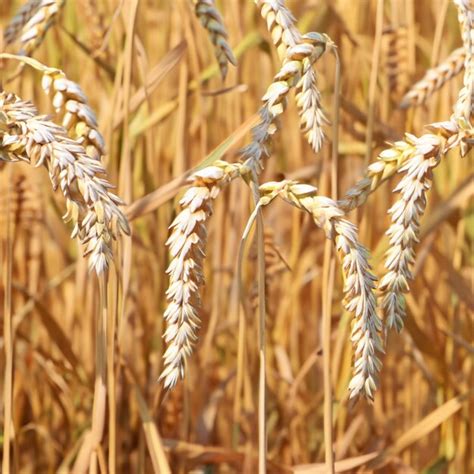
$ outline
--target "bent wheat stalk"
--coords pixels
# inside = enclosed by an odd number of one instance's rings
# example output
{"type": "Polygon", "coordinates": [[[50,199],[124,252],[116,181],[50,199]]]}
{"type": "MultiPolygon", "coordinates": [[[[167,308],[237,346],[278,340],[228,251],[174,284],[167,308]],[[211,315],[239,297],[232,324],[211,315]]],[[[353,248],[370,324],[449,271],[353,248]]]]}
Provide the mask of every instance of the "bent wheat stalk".
{"type": "Polygon", "coordinates": [[[202,264],[205,253],[208,220],[212,213],[212,202],[219,194],[222,188],[232,180],[239,175],[241,164],[230,164],[223,161],[217,161],[213,164],[193,174],[190,178],[191,185],[179,202],[182,210],[176,217],[170,227],[172,231],[166,244],[169,248],[171,261],[167,271],[170,281],[167,292],[168,304],[164,314],[167,326],[164,338],[168,346],[164,356],[164,368],[159,379],[164,381],[165,388],[172,388],[180,378],[184,377],[186,357],[190,355],[196,339],[200,321],[198,314],[200,303],[199,289],[203,282],[203,275],[202,264]]]}
{"type": "Polygon", "coordinates": [[[193,0],[195,7],[195,13],[202,25],[208,32],[210,40],[214,46],[215,56],[218,62],[222,78],[225,79],[228,71],[228,64],[237,65],[237,61],[228,42],[228,34],[223,21],[222,17],[213,0],[193,0]]]}
{"type": "Polygon", "coordinates": [[[13,94],[2,92],[0,96],[1,125],[0,132],[0,159],[8,162],[25,161],[37,166],[45,165],[48,169],[54,191],[59,187],[66,200],[67,211],[64,217],[65,222],[72,221],[73,225],[72,238],[78,236],[85,249],[84,255],[89,255],[89,265],[98,275],[106,272],[112,259],[112,241],[120,235],[129,233],[128,221],[118,206],[122,204],[122,200],[109,191],[112,186],[107,180],[105,170],[100,163],[88,156],[83,146],[68,137],[65,130],[39,114],[31,103],[23,101],[13,94]]]}
{"type": "Polygon", "coordinates": [[[376,278],[371,272],[371,268],[368,262],[368,251],[359,243],[356,226],[344,218],[344,212],[338,207],[337,202],[326,197],[317,196],[317,188],[309,185],[288,181],[276,183],[266,183],[260,186],[261,200],[263,205],[268,204],[274,197],[279,196],[291,204],[311,215],[316,225],[324,230],[326,237],[334,242],[342,261],[342,269],[345,279],[344,289],[346,309],[354,314],[355,320],[352,330],[351,337],[354,348],[354,365],[353,376],[349,384],[350,398],[355,398],[362,395],[373,401],[374,393],[378,385],[378,375],[381,368],[381,364],[378,354],[383,352],[381,336],[382,322],[376,313],[376,300],[374,292],[376,278]]]}

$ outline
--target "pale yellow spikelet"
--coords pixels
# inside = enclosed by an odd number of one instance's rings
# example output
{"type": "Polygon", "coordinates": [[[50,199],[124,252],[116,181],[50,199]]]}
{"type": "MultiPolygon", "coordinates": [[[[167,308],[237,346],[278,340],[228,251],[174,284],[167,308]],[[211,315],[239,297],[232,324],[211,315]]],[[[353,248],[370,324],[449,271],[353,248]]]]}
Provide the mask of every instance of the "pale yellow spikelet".
{"type": "Polygon", "coordinates": [[[208,31],[211,42],[214,46],[216,59],[217,59],[223,80],[226,77],[229,63],[235,66],[237,63],[236,59],[228,42],[228,34],[224,24],[222,16],[215,5],[214,0],[194,0],[196,15],[205,29],[208,31]]]}
{"type": "Polygon", "coordinates": [[[212,213],[212,204],[219,194],[222,188],[239,175],[241,165],[228,163],[223,161],[216,161],[211,165],[193,174],[190,178],[190,186],[179,202],[181,210],[170,226],[171,234],[166,244],[170,250],[171,261],[167,271],[169,278],[169,286],[167,291],[168,305],[163,316],[168,324],[164,337],[167,347],[164,357],[164,367],[160,377],[166,388],[172,388],[184,375],[186,358],[190,355],[196,340],[200,321],[198,313],[200,305],[199,289],[203,282],[203,270],[202,266],[205,253],[208,220],[212,213]]]}
{"type": "Polygon", "coordinates": [[[129,234],[128,221],[119,206],[124,203],[110,191],[111,185],[106,178],[106,173],[101,163],[87,155],[83,146],[67,136],[64,128],[52,122],[44,116],[40,116],[33,105],[20,99],[14,95],[3,92],[0,95],[0,159],[9,162],[22,160],[37,166],[43,165],[47,167],[54,191],[59,188],[66,199],[66,213],[63,220],[73,222],[72,238],[78,236],[85,249],[84,253],[89,256],[90,267],[98,274],[106,272],[112,260],[112,241],[124,233],[129,234]]]}
{"type": "Polygon", "coordinates": [[[457,75],[463,70],[466,55],[464,47],[455,50],[442,62],[438,65],[428,70],[420,81],[414,84],[405,95],[400,103],[400,107],[404,109],[414,106],[418,106],[424,104],[435,92],[441,88],[450,80],[457,75]]]}

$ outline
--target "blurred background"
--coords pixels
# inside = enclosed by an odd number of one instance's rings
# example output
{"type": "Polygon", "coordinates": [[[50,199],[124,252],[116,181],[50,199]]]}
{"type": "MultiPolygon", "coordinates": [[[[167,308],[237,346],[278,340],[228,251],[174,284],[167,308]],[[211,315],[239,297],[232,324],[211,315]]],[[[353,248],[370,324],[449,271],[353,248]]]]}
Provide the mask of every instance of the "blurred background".
{"type": "MultiPolygon", "coordinates": [[[[200,331],[197,346],[188,363],[186,378],[164,397],[158,379],[162,365],[167,256],[165,242],[187,172],[206,159],[238,160],[238,149],[248,143],[262,96],[281,64],[257,7],[249,0],[218,1],[238,63],[222,82],[207,34],[195,17],[191,3],[184,0],[77,0],[68,2],[34,56],[48,66],[58,67],[82,87],[98,117],[107,145],[106,167],[119,196],[125,199],[134,234],[122,248],[123,265],[116,271],[121,285],[116,344],[117,472],[153,473],[153,446],[163,446],[172,472],[256,472],[258,370],[256,248],[249,244],[243,271],[246,326],[244,334],[238,334],[240,304],[236,274],[238,246],[252,206],[246,185],[236,180],[217,201],[209,229],[200,331]],[[237,361],[238,344],[245,346],[245,360],[237,361]]],[[[472,155],[461,159],[457,150],[447,155],[436,170],[419,243],[404,332],[389,335],[376,402],[349,403],[347,386],[351,375],[350,315],[342,307],[342,278],[338,270],[332,304],[331,355],[321,353],[321,309],[324,236],[303,213],[277,201],[264,211],[267,302],[268,472],[300,472],[292,467],[311,464],[306,472],[324,472],[322,358],[330,357],[333,396],[333,422],[336,460],[346,460],[346,472],[408,473],[474,473],[473,406],[472,238],[474,233],[472,155]],[[379,453],[375,463],[358,456],[379,453]]],[[[15,469],[22,473],[68,472],[91,420],[95,363],[95,325],[98,309],[97,283],[61,218],[65,202],[51,190],[47,172],[18,164],[0,169],[0,228],[4,230],[9,214],[14,222],[13,239],[7,240],[2,230],[2,261],[11,244],[13,253],[14,394],[13,411],[15,469]]],[[[363,175],[365,167],[389,142],[402,138],[405,131],[421,136],[424,124],[449,119],[463,76],[454,77],[423,106],[401,110],[399,104],[406,91],[429,69],[462,45],[455,6],[448,0],[288,0],[300,30],[327,33],[337,45],[342,64],[338,157],[339,197],[363,175]],[[366,150],[367,120],[374,114],[372,145],[366,150]],[[383,7],[383,29],[376,30],[377,8],[383,7]],[[375,101],[370,101],[370,73],[375,77],[375,101]]],[[[301,133],[297,108],[290,99],[261,182],[291,177],[318,186],[321,196],[330,194],[331,128],[321,153],[314,154],[301,133]]],[[[359,225],[361,242],[371,250],[375,274],[382,275],[390,208],[397,177],[386,182],[351,219],[359,225]]],[[[34,102],[42,113],[54,112],[42,90],[40,74],[28,69],[11,81],[16,63],[2,62],[0,73],[3,88],[34,102]]],[[[315,67],[327,117],[332,121],[335,74],[334,57],[325,54],[315,67]]],[[[23,2],[3,0],[0,5],[0,28],[4,28],[23,2]]]]}

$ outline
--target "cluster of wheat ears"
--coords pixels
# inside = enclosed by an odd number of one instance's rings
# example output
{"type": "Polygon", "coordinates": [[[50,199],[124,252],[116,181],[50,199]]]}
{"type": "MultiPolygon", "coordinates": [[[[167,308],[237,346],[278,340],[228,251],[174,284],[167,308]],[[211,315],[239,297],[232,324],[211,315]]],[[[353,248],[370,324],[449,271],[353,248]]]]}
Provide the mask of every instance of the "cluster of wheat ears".
{"type": "MultiPolygon", "coordinates": [[[[334,188],[331,197],[319,195],[316,187],[291,180],[261,183],[260,175],[272,153],[271,145],[280,128],[279,118],[284,113],[293,89],[302,131],[315,154],[321,150],[330,126],[337,119],[323,110],[317,82],[317,62],[324,54],[333,53],[337,64],[337,45],[323,32],[300,33],[293,16],[282,0],[255,0],[281,61],[281,66],[262,98],[258,122],[252,129],[250,142],[240,150],[240,160],[234,162],[216,161],[192,174],[188,180],[188,188],[179,201],[179,211],[170,225],[170,235],[166,243],[170,256],[167,297],[168,305],[163,315],[167,325],[164,337],[167,345],[161,379],[165,387],[171,389],[185,375],[187,358],[192,354],[200,324],[200,290],[204,282],[203,265],[206,249],[207,226],[213,211],[213,204],[225,187],[235,180],[251,188],[254,205],[242,242],[244,246],[255,221],[259,232],[263,229],[262,209],[278,198],[308,214],[334,245],[344,280],[344,306],[354,317],[351,336],[353,347],[353,375],[349,385],[350,398],[362,396],[372,400],[378,387],[387,330],[402,330],[405,317],[405,293],[409,291],[416,246],[434,170],[450,150],[458,149],[460,157],[468,154],[474,143],[474,7],[471,0],[456,0],[463,45],[416,83],[403,98],[401,106],[405,108],[421,104],[453,77],[463,71],[464,80],[451,116],[444,121],[425,125],[426,132],[419,136],[408,134],[388,146],[367,168],[364,176],[339,199],[334,188]],[[359,239],[357,226],[346,217],[362,205],[380,184],[397,173],[401,178],[393,191],[399,196],[389,211],[391,223],[387,231],[390,245],[385,257],[385,275],[378,276],[371,271],[370,252],[359,239]]],[[[18,55],[2,53],[0,59],[14,61],[41,71],[43,91],[50,96],[56,116],[41,115],[33,104],[8,91],[0,92],[0,161],[9,162],[25,161],[37,167],[44,165],[48,170],[53,189],[61,191],[67,205],[63,221],[72,223],[72,238],[78,238],[101,285],[106,285],[111,265],[120,265],[119,253],[122,236],[131,234],[121,198],[112,193],[102,158],[105,154],[105,142],[83,89],[58,69],[45,66],[31,57],[64,4],[64,0],[28,0],[5,30],[4,38],[6,45],[18,45],[18,55]]],[[[223,20],[213,0],[194,0],[195,14],[208,33],[223,79],[230,65],[238,67],[223,20]]],[[[90,455],[101,436],[101,428],[93,429],[78,457],[77,472],[89,462],[90,455]]],[[[331,133],[334,165],[337,158],[337,125],[331,133]]],[[[7,442],[9,429],[6,425],[3,437],[7,442]]],[[[332,115],[337,113],[337,100],[332,115]]],[[[264,384],[260,387],[264,399],[264,384]]]]}

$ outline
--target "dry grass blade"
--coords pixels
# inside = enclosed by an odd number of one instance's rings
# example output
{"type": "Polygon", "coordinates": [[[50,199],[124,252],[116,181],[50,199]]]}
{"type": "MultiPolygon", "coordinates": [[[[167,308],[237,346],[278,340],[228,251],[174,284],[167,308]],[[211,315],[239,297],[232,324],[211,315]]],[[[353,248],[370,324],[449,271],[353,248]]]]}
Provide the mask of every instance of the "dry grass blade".
{"type": "Polygon", "coordinates": [[[195,4],[195,11],[196,15],[205,29],[207,30],[215,49],[215,55],[218,62],[222,78],[225,79],[227,72],[229,63],[236,66],[237,61],[228,42],[228,35],[221,15],[215,5],[214,0],[192,0],[195,4]]]}

